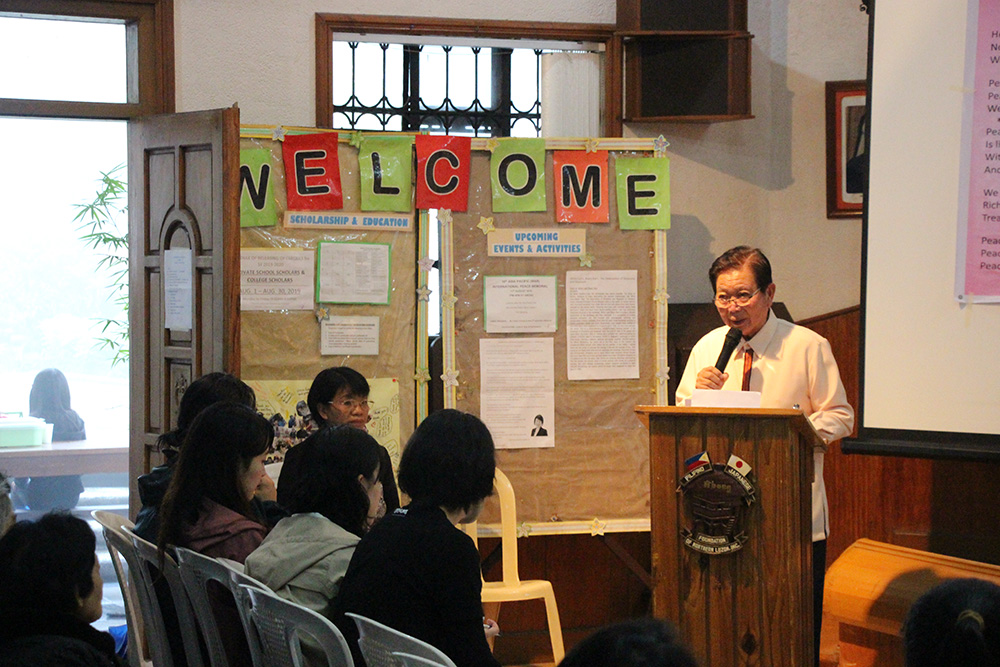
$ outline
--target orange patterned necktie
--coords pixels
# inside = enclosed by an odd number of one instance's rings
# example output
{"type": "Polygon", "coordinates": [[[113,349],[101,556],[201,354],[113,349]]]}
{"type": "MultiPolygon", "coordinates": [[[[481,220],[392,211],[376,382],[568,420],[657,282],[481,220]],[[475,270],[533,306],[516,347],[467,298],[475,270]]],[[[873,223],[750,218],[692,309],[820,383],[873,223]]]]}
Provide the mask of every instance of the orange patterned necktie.
{"type": "Polygon", "coordinates": [[[750,382],[752,367],[752,360],[753,352],[751,348],[748,346],[744,348],[743,374],[742,383],[742,391],[750,391],[750,382]]]}

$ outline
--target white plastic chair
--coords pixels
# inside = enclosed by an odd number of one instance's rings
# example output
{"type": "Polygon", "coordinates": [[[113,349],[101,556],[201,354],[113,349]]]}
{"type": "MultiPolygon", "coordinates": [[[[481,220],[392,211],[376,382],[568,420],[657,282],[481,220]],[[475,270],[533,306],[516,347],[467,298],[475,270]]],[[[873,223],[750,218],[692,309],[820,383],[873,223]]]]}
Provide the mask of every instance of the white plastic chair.
{"type": "Polygon", "coordinates": [[[307,608],[279,597],[272,592],[252,585],[240,584],[240,599],[249,599],[249,616],[256,634],[256,646],[251,644],[255,667],[300,667],[303,663],[303,639],[308,638],[310,647],[317,647],[325,657],[330,667],[355,667],[347,642],[337,627],[323,616],[307,608]]]}
{"type": "MultiPolygon", "coordinates": [[[[217,582],[220,592],[232,597],[234,611],[238,609],[231,582],[232,569],[216,559],[182,547],[175,547],[181,579],[189,597],[200,632],[207,649],[212,667],[229,667],[230,659],[212,600],[212,596],[209,591],[211,582],[217,582]]],[[[243,636],[244,641],[250,646],[250,638],[243,636]]]]}
{"type": "Polygon", "coordinates": [[[392,655],[398,662],[401,667],[445,667],[444,664],[418,656],[402,652],[393,652],[392,655]]]}
{"type": "Polygon", "coordinates": [[[359,632],[359,647],[368,667],[399,667],[402,663],[393,654],[398,652],[416,656],[422,658],[442,667],[456,667],[455,663],[445,654],[437,648],[423,641],[363,616],[349,612],[345,614],[354,620],[359,632]]]}
{"type": "Polygon", "coordinates": [[[157,667],[186,663],[190,667],[204,667],[192,606],[181,581],[177,563],[169,553],[163,554],[162,569],[158,547],[135,534],[126,527],[125,532],[131,541],[137,560],[134,571],[140,573],[150,613],[144,613],[144,621],[153,620],[145,624],[147,641],[150,647],[153,663],[157,667]],[[169,614],[173,614],[181,635],[182,646],[176,647],[184,652],[184,656],[173,656],[174,645],[170,644],[165,618],[169,614]],[[174,609],[165,608],[161,605],[156,586],[161,577],[166,582],[174,609]]]}
{"type": "MultiPolygon", "coordinates": [[[[561,625],[552,584],[546,580],[521,580],[518,574],[516,501],[514,491],[508,478],[498,467],[495,471],[494,485],[500,504],[501,526],[502,581],[484,581],[481,599],[484,604],[537,599],[542,599],[545,604],[548,627],[554,660],[556,664],[562,661],[565,653],[561,625]]],[[[478,546],[476,523],[464,525],[465,532],[471,536],[478,546]]]]}
{"type": "Polygon", "coordinates": [[[102,526],[105,540],[122,594],[126,615],[128,643],[128,656],[130,667],[149,667],[153,664],[147,647],[143,624],[143,605],[140,601],[138,588],[143,585],[139,579],[140,569],[131,539],[122,529],[132,529],[134,524],[125,517],[115,513],[103,510],[92,510],[91,517],[102,526]],[[129,572],[125,567],[127,562],[129,572]]]}

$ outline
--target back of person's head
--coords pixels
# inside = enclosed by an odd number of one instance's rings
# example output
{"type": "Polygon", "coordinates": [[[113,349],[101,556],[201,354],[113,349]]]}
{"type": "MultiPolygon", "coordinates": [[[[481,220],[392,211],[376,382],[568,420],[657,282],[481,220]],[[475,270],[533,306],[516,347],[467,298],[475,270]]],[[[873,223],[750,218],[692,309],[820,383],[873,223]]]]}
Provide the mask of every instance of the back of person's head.
{"type": "Polygon", "coordinates": [[[434,505],[453,510],[468,508],[491,495],[495,470],[495,455],[493,439],[486,425],[476,416],[451,409],[446,409],[431,414],[419,425],[410,438],[400,460],[398,481],[401,489],[408,494],[414,503],[434,505]]]}
{"type": "Polygon", "coordinates": [[[16,520],[13,504],[10,496],[11,490],[9,479],[0,471],[0,536],[1,538],[16,520]]]}
{"type": "Polygon", "coordinates": [[[71,408],[70,392],[68,382],[65,376],[59,369],[53,368],[41,370],[35,377],[29,395],[29,415],[37,417],[46,418],[63,412],[71,408]]]}
{"type": "Polygon", "coordinates": [[[48,513],[36,521],[21,521],[12,526],[0,540],[0,609],[35,608],[55,613],[77,614],[83,601],[94,589],[92,574],[95,561],[95,535],[87,523],[66,513],[48,513]]]}
{"type": "Polygon", "coordinates": [[[370,385],[362,374],[347,366],[324,369],[314,378],[307,396],[307,403],[312,419],[322,425],[324,421],[320,410],[320,406],[331,401],[344,390],[350,395],[362,398],[367,398],[370,392],[370,385]]]}
{"type": "Polygon", "coordinates": [[[197,518],[201,504],[207,498],[223,506],[252,518],[256,518],[242,485],[242,480],[255,458],[266,452],[274,437],[274,431],[269,421],[246,405],[225,401],[206,407],[193,421],[181,447],[161,509],[160,545],[177,544],[186,523],[193,523],[197,518]]]}
{"type": "Polygon", "coordinates": [[[180,447],[184,437],[196,417],[209,406],[219,402],[228,401],[244,405],[252,409],[256,409],[256,399],[253,390],[240,379],[228,373],[214,372],[202,376],[192,382],[187,388],[181,398],[178,410],[176,429],[162,435],[157,442],[161,451],[175,450],[180,447]]]}
{"type": "Polygon", "coordinates": [[[284,500],[286,510],[293,514],[317,512],[349,532],[359,536],[363,534],[369,514],[369,496],[358,477],[362,477],[374,484],[379,465],[379,446],[376,440],[365,432],[347,425],[325,427],[296,446],[301,449],[300,473],[284,500]]]}
{"type": "Polygon", "coordinates": [[[747,265],[754,275],[758,288],[764,289],[773,282],[771,265],[768,259],[760,249],[747,246],[737,246],[727,251],[715,259],[709,270],[709,279],[714,291],[716,287],[718,276],[730,270],[738,270],[747,265]]]}
{"type": "Polygon", "coordinates": [[[966,578],[946,581],[922,595],[911,607],[903,628],[904,642],[907,667],[982,667],[1000,665],[1000,586],[985,580],[966,578]]]}
{"type": "Polygon", "coordinates": [[[665,621],[651,618],[642,618],[623,622],[598,630],[578,644],[564,658],[558,667],[697,667],[697,662],[689,650],[680,642],[675,628],[665,621]]]}

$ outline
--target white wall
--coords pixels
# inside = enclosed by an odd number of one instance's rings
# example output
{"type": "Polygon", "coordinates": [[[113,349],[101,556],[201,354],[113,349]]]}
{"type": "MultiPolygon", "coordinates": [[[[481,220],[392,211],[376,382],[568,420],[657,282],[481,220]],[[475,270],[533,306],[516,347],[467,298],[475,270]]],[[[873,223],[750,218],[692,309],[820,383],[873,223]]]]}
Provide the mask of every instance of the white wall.
{"type": "MultiPolygon", "coordinates": [[[[797,320],[859,303],[860,259],[860,219],[828,220],[825,214],[825,80],[864,79],[867,44],[867,18],[853,1],[750,0],[749,28],[753,35],[753,120],[705,125],[673,124],[635,124],[626,128],[626,136],[664,136],[671,142],[673,227],[669,234],[669,289],[673,302],[707,301],[711,295],[705,274],[715,255],[740,242],[761,246],[772,260],[779,294],[797,320]]],[[[242,122],[314,126],[314,13],[325,12],[596,23],[615,23],[615,0],[384,0],[378,4],[349,0],[284,0],[175,0],[175,35],[178,112],[240,104],[242,122]]]]}

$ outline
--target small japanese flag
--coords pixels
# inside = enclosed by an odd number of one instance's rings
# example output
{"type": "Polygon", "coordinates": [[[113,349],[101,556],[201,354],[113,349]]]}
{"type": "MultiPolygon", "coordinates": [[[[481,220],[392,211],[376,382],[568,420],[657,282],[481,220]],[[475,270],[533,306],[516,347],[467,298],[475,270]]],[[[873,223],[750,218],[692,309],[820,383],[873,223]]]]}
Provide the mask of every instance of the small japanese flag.
{"type": "Polygon", "coordinates": [[[734,469],[744,476],[748,475],[751,470],[751,466],[742,459],[734,454],[729,457],[726,465],[734,469]]]}

